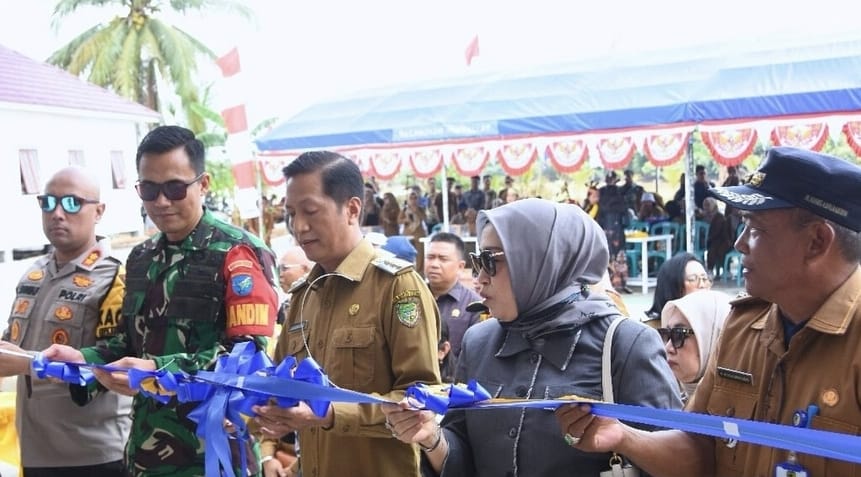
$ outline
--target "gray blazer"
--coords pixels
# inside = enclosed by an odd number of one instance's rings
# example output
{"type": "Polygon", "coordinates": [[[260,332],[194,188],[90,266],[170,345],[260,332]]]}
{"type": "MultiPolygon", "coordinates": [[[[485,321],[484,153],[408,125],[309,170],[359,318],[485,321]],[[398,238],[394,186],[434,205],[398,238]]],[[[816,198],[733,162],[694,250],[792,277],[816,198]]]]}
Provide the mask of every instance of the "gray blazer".
{"type": "MultiPolygon", "coordinates": [[[[496,319],[491,319],[471,327],[465,335],[455,377],[458,383],[474,378],[496,398],[555,398],[571,394],[598,399],[602,399],[601,376],[601,361],[604,337],[614,315],[587,322],[575,331],[554,333],[545,337],[539,354],[519,333],[505,331],[496,319]]],[[[449,411],[442,422],[450,449],[441,476],[540,476],[597,477],[600,472],[608,469],[609,454],[585,453],[566,445],[553,411],[536,409],[500,409],[492,410],[449,411]]],[[[650,407],[680,409],[682,405],[676,381],[668,365],[660,337],[654,329],[630,319],[620,324],[613,339],[612,377],[616,402],[650,407]]]]}

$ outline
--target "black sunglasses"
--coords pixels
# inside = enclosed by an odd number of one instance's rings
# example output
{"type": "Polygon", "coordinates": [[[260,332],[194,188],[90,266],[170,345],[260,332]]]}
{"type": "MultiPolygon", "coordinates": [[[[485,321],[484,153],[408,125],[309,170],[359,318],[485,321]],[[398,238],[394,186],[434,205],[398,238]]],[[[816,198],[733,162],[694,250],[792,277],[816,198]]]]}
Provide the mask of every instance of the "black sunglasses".
{"type": "Polygon", "coordinates": [[[665,343],[669,340],[675,349],[679,349],[683,347],[687,338],[694,335],[694,330],[690,328],[678,327],[672,328],[658,328],[657,330],[660,335],[663,342],[665,343]]]}
{"type": "Polygon", "coordinates": [[[73,195],[66,195],[60,197],[50,194],[36,196],[43,213],[50,213],[54,211],[59,204],[66,213],[73,214],[77,214],[82,208],[84,204],[97,204],[101,201],[83,198],[73,195]]]}
{"type": "Polygon", "coordinates": [[[172,180],[162,183],[158,183],[150,181],[138,181],[135,186],[140,198],[145,201],[155,201],[161,193],[167,200],[175,201],[186,199],[188,187],[197,182],[203,177],[205,173],[201,173],[188,183],[181,180],[172,180]]]}
{"type": "Polygon", "coordinates": [[[495,251],[485,250],[478,253],[470,252],[469,256],[472,268],[472,274],[477,277],[481,270],[484,270],[490,277],[494,277],[496,274],[496,257],[504,256],[506,252],[500,251],[495,251]]]}

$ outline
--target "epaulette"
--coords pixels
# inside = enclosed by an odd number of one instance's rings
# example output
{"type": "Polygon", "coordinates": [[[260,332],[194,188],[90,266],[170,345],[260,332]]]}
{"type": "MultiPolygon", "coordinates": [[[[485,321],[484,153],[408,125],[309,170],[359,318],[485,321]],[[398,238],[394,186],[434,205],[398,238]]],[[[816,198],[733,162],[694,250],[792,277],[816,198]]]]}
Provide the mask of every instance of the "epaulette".
{"type": "Polygon", "coordinates": [[[734,307],[739,306],[747,306],[761,304],[768,304],[770,303],[761,298],[749,295],[747,292],[741,291],[730,301],[730,305],[734,307]]]}
{"type": "Polygon", "coordinates": [[[307,284],[307,280],[308,274],[305,274],[294,282],[286,292],[291,294],[296,290],[303,287],[307,284]]]}
{"type": "Polygon", "coordinates": [[[371,264],[392,275],[397,275],[413,267],[413,263],[394,257],[379,257],[373,260],[371,264]]]}

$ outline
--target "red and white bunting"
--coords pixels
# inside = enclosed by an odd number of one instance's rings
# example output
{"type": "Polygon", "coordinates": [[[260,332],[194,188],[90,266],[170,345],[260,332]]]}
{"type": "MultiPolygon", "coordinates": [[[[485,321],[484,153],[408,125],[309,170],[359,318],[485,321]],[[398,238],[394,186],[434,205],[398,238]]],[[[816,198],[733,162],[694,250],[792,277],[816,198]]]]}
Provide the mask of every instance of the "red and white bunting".
{"type": "Polygon", "coordinates": [[[232,164],[232,169],[237,190],[235,201],[242,219],[256,218],[261,214],[258,206],[259,194],[257,190],[257,166],[253,153],[253,148],[248,131],[247,119],[244,101],[242,97],[244,90],[241,86],[241,66],[238,49],[234,47],[230,52],[217,59],[217,64],[221,70],[223,78],[221,88],[225,101],[225,106],[221,112],[228,134],[226,142],[226,148],[232,164]]]}
{"type": "Polygon", "coordinates": [[[735,166],[739,164],[751,154],[756,144],[758,135],[754,126],[734,129],[707,129],[701,128],[701,136],[703,142],[717,162],[725,166],[735,166]]]}
{"type": "Polygon", "coordinates": [[[858,156],[861,156],[861,121],[849,121],[843,126],[842,131],[846,138],[849,145],[858,156]]]}
{"type": "Polygon", "coordinates": [[[373,153],[370,157],[370,163],[375,176],[379,179],[384,180],[390,180],[394,178],[400,170],[402,161],[399,151],[386,150],[373,153]]]}
{"type": "Polygon", "coordinates": [[[259,163],[259,169],[261,173],[263,181],[268,185],[274,187],[280,186],[284,184],[286,180],[283,174],[283,168],[298,156],[298,153],[280,156],[266,157],[261,157],[259,163]]]}
{"type": "Polygon", "coordinates": [[[426,178],[434,176],[442,169],[444,162],[444,156],[440,149],[418,149],[411,154],[409,160],[416,177],[421,178],[426,178]]]}
{"type": "Polygon", "coordinates": [[[777,146],[788,146],[806,149],[816,151],[821,151],[828,137],[828,125],[824,122],[812,123],[778,126],[773,129],[771,135],[772,143],[777,146]]]}
{"type": "Polygon", "coordinates": [[[497,153],[497,157],[504,171],[509,175],[515,176],[523,174],[529,170],[538,157],[538,150],[531,142],[521,141],[515,141],[502,144],[497,153]]]}
{"type": "Polygon", "coordinates": [[[588,155],[588,149],[585,141],[581,138],[572,137],[568,138],[560,138],[547,145],[545,152],[551,163],[556,170],[562,173],[573,173],[580,169],[583,165],[588,155]]]}
{"type": "Polygon", "coordinates": [[[670,165],[678,161],[684,155],[689,138],[690,132],[666,132],[658,134],[647,135],[644,141],[643,153],[652,164],[658,167],[662,167],[670,165]]]}
{"type": "Polygon", "coordinates": [[[455,150],[452,157],[454,165],[460,175],[469,177],[481,174],[490,157],[490,153],[489,149],[483,145],[471,145],[473,146],[462,147],[455,150]]]}
{"type": "Polygon", "coordinates": [[[605,168],[610,169],[620,169],[625,167],[632,159],[635,152],[635,145],[632,136],[614,135],[614,136],[602,137],[598,139],[595,147],[601,161],[605,168]]]}

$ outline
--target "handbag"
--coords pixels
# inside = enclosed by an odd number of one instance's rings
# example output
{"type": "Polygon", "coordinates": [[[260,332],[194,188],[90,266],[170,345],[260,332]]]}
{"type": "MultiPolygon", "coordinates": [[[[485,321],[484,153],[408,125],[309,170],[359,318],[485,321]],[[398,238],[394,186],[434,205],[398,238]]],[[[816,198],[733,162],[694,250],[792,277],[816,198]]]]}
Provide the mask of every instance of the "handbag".
{"type": "MultiPolygon", "coordinates": [[[[612,342],[616,329],[626,317],[619,316],[612,321],[605,336],[602,353],[602,383],[603,401],[609,403],[615,403],[612,376],[612,342]]],[[[640,477],[640,470],[624,460],[620,455],[614,452],[609,460],[610,469],[599,473],[599,477],[640,477]]]]}

